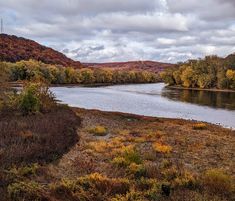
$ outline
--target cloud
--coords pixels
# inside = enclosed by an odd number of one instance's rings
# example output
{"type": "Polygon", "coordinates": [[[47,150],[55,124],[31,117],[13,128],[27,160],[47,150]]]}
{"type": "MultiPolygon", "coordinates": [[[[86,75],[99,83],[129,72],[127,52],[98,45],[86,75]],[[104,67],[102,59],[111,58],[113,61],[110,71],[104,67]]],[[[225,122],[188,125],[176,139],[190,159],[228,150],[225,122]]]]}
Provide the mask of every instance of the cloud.
{"type": "Polygon", "coordinates": [[[155,60],[169,62],[176,62],[192,58],[202,57],[208,54],[217,54],[224,56],[235,51],[235,0],[204,0],[203,3],[197,0],[177,0],[156,0],[149,1],[143,0],[51,0],[6,0],[8,1],[0,0],[0,15],[4,20],[5,29],[6,33],[18,35],[32,39],[61,51],[71,58],[85,62],[100,62],[115,61],[138,60],[155,60]]]}

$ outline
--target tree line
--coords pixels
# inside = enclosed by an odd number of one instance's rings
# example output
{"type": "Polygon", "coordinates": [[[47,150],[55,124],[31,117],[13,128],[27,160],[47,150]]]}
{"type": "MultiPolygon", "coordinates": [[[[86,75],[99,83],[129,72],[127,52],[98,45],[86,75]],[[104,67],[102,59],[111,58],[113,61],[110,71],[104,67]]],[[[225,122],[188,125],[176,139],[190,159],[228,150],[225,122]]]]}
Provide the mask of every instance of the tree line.
{"type": "Polygon", "coordinates": [[[156,82],[160,79],[158,75],[154,73],[146,71],[131,71],[117,70],[101,68],[98,69],[84,68],[79,69],[70,67],[64,67],[56,65],[46,64],[39,61],[30,60],[28,61],[21,61],[14,63],[4,62],[0,62],[0,79],[7,81],[18,81],[22,80],[33,81],[45,81],[50,84],[89,84],[104,83],[111,84],[134,83],[151,83],[156,82]]]}
{"type": "Polygon", "coordinates": [[[206,89],[210,88],[225,89],[235,89],[235,65],[229,60],[224,59],[217,56],[208,56],[203,59],[194,60],[190,60],[184,63],[182,63],[176,68],[169,69],[161,73],[161,77],[166,84],[170,85],[175,85],[190,88],[199,88],[206,89]]]}

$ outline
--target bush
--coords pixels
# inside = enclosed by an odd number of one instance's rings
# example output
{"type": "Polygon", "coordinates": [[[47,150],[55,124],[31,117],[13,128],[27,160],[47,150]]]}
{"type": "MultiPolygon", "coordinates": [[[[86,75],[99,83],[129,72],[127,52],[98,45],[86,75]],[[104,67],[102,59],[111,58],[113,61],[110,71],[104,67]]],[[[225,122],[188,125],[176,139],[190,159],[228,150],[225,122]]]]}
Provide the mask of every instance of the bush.
{"type": "Polygon", "coordinates": [[[26,115],[27,114],[38,112],[39,112],[40,106],[39,98],[37,94],[37,90],[36,85],[32,85],[25,87],[21,93],[19,97],[19,104],[18,106],[21,112],[26,115]]]}
{"type": "Polygon", "coordinates": [[[107,194],[107,193],[111,195],[120,194],[124,194],[129,191],[130,185],[130,183],[128,179],[116,178],[108,178],[108,177],[98,173],[95,173],[80,177],[74,180],[64,179],[61,181],[55,184],[50,187],[52,191],[53,191],[57,194],[64,195],[68,195],[72,194],[76,197],[77,194],[78,196],[78,200],[82,200],[79,196],[82,191],[87,192],[99,192],[103,195],[107,194]]]}
{"type": "Polygon", "coordinates": [[[128,161],[125,161],[127,160],[123,157],[119,156],[117,157],[115,157],[112,161],[113,164],[119,167],[127,167],[129,165],[128,161]]]}
{"type": "Polygon", "coordinates": [[[97,126],[95,127],[90,129],[89,132],[97,136],[105,136],[107,133],[107,129],[105,127],[101,126],[97,126]]]}
{"type": "Polygon", "coordinates": [[[193,125],[193,129],[196,130],[203,130],[207,128],[207,125],[204,123],[197,123],[193,125]]]}
{"type": "Polygon", "coordinates": [[[44,84],[40,83],[29,83],[24,86],[24,87],[22,91],[18,96],[16,101],[19,109],[22,113],[22,114],[26,115],[39,112],[47,112],[51,110],[56,104],[54,95],[50,92],[48,86],[44,84]]]}
{"type": "Polygon", "coordinates": [[[140,178],[146,176],[146,171],[145,167],[141,164],[131,163],[129,166],[129,172],[135,176],[135,178],[140,178]]]}
{"type": "Polygon", "coordinates": [[[130,148],[130,149],[125,150],[123,154],[123,156],[128,163],[129,164],[133,163],[140,164],[142,163],[142,160],[140,155],[138,151],[134,148],[130,148]]]}
{"type": "Polygon", "coordinates": [[[10,173],[16,177],[25,177],[33,175],[37,175],[36,174],[39,168],[39,165],[36,163],[31,164],[33,165],[23,166],[18,168],[14,167],[11,169],[10,169],[9,173],[10,173]]]}
{"type": "Polygon", "coordinates": [[[203,181],[204,187],[210,191],[210,192],[215,193],[224,194],[228,194],[232,192],[233,190],[233,179],[228,175],[221,170],[219,169],[212,169],[207,171],[206,170],[205,176],[204,174],[203,181]]]}
{"type": "Polygon", "coordinates": [[[184,172],[179,174],[175,179],[173,183],[174,185],[174,187],[182,187],[190,189],[196,189],[199,185],[197,178],[192,174],[186,171],[184,172]]]}
{"type": "Polygon", "coordinates": [[[164,145],[160,143],[157,142],[153,144],[153,147],[156,152],[162,153],[166,153],[167,154],[171,152],[172,151],[172,147],[168,145],[164,145]]]}
{"type": "Polygon", "coordinates": [[[128,192],[126,195],[122,196],[123,195],[118,195],[114,198],[111,199],[111,201],[142,201],[146,200],[144,196],[143,197],[143,192],[140,192],[132,190],[133,191],[128,192]]]}
{"type": "Polygon", "coordinates": [[[37,183],[32,181],[33,182],[22,182],[14,183],[8,186],[8,193],[12,201],[32,200],[36,200],[38,201],[45,200],[42,195],[41,193],[43,189],[42,186],[37,183]]]}

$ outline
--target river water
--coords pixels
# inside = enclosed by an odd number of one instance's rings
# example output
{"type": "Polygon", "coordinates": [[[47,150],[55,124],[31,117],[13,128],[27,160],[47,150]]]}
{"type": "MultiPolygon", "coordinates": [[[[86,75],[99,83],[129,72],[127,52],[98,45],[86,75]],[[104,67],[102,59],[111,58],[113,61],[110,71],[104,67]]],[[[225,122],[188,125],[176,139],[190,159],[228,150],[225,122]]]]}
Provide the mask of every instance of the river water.
{"type": "Polygon", "coordinates": [[[147,84],[125,85],[121,85],[101,87],[52,87],[51,90],[56,96],[58,100],[71,106],[89,109],[97,109],[105,111],[116,111],[157,117],[178,118],[196,120],[222,125],[222,126],[235,129],[235,93],[230,92],[213,92],[203,91],[183,90],[167,89],[163,83],[158,83],[156,84],[147,84]]]}

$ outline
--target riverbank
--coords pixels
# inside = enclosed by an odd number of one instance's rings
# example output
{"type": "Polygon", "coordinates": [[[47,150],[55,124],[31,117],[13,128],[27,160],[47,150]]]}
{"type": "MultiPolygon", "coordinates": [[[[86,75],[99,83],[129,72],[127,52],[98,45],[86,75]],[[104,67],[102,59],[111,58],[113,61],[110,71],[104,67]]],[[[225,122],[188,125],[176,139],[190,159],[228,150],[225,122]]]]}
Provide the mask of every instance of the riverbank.
{"type": "MultiPolygon", "coordinates": [[[[148,84],[161,83],[161,81],[157,82],[149,83],[99,83],[83,84],[51,84],[48,86],[53,87],[101,87],[110,86],[127,85],[133,85],[144,84],[148,84]]],[[[23,82],[22,81],[16,82],[11,82],[4,84],[11,87],[21,87],[23,86],[23,82]]]]}
{"type": "MultiPolygon", "coordinates": [[[[189,200],[194,201],[201,200],[228,201],[234,199],[234,189],[232,185],[235,180],[235,154],[235,131],[229,130],[216,125],[178,119],[151,117],[115,112],[107,112],[77,108],[72,108],[73,112],[79,120],[77,127],[77,135],[79,139],[68,152],[48,164],[34,164],[26,166],[14,167],[0,175],[1,181],[0,192],[8,192],[12,199],[2,197],[4,201],[17,200],[35,200],[60,201],[64,200],[107,201],[122,201],[135,200],[148,201],[157,200],[164,201],[168,200],[175,201],[189,200]],[[209,182],[217,178],[224,178],[218,182],[209,182]]],[[[57,127],[56,120],[50,127],[57,127]]],[[[32,121],[36,116],[29,116],[32,121]]]]}
{"type": "Polygon", "coordinates": [[[220,89],[214,88],[208,89],[194,88],[190,88],[179,86],[166,86],[166,88],[174,89],[187,90],[192,90],[201,91],[205,91],[220,92],[230,92],[235,93],[235,90],[225,89],[220,89]]]}

